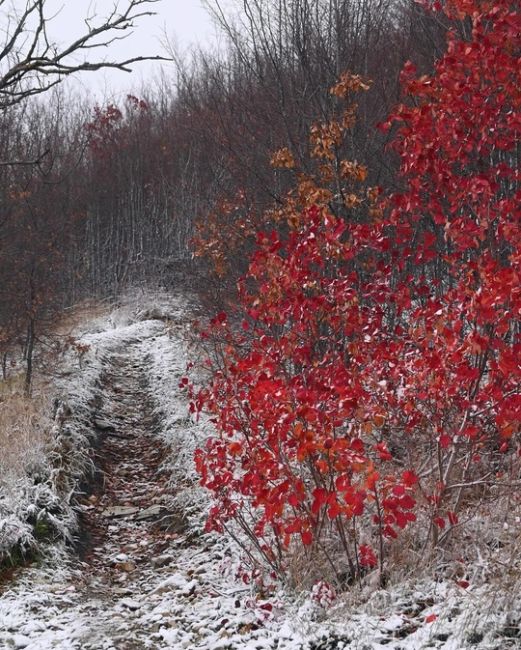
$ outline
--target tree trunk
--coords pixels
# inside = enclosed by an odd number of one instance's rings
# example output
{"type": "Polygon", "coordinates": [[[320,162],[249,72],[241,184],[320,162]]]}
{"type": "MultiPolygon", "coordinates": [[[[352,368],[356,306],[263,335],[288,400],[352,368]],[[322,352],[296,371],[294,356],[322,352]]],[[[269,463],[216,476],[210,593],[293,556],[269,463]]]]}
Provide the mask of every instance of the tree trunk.
{"type": "Polygon", "coordinates": [[[33,365],[34,335],[35,334],[34,319],[30,318],[27,329],[26,352],[26,363],[25,386],[24,390],[26,398],[31,396],[33,365]]]}

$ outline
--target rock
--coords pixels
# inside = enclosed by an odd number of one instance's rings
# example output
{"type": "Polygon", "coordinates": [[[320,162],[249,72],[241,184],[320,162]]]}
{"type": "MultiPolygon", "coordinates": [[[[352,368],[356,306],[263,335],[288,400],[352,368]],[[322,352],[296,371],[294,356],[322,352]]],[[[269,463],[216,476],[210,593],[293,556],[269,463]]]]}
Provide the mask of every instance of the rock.
{"type": "Polygon", "coordinates": [[[173,560],[172,556],[167,554],[163,554],[152,558],[151,561],[152,565],[157,568],[162,567],[168,564],[173,560]]]}
{"type": "Polygon", "coordinates": [[[139,521],[147,519],[156,517],[162,514],[166,510],[164,506],[157,504],[140,511],[136,518],[139,521]]]}
{"type": "Polygon", "coordinates": [[[103,510],[102,515],[106,517],[125,517],[134,515],[139,512],[139,508],[131,506],[113,506],[107,508],[103,510]]]}
{"type": "Polygon", "coordinates": [[[17,634],[13,636],[11,640],[14,648],[19,649],[25,648],[29,646],[31,644],[31,640],[29,637],[22,635],[17,634]]]}
{"type": "Polygon", "coordinates": [[[114,424],[104,419],[100,418],[94,418],[93,421],[94,426],[101,431],[115,431],[115,427],[114,424]]]}
{"type": "Polygon", "coordinates": [[[134,592],[128,587],[116,587],[112,589],[113,593],[120,596],[129,596],[134,592]]]}
{"type": "Polygon", "coordinates": [[[135,611],[141,608],[141,604],[138,602],[130,598],[124,598],[120,600],[120,604],[125,607],[133,611],[135,611]]]}

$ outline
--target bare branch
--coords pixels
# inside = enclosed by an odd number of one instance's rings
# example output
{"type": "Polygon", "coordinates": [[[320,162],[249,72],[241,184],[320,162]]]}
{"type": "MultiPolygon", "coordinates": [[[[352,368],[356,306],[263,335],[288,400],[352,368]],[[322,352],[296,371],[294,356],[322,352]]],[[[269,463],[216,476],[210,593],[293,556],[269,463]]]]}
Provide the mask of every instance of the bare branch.
{"type": "Polygon", "coordinates": [[[0,167],[13,166],[36,166],[40,165],[44,158],[50,153],[50,149],[47,149],[39,155],[36,159],[28,160],[24,160],[0,161],[0,167]]]}
{"type": "MultiPolygon", "coordinates": [[[[97,58],[93,53],[97,50],[106,50],[114,42],[128,37],[134,29],[136,21],[155,14],[149,8],[160,0],[126,0],[122,10],[116,2],[110,14],[96,25],[94,16],[85,19],[86,31],[78,38],[64,45],[51,45],[46,30],[52,19],[45,16],[46,0],[28,0],[25,9],[19,16],[9,15],[5,44],[0,53],[0,110],[14,105],[29,97],[46,92],[72,74],[83,71],[89,72],[109,68],[130,72],[133,64],[145,61],[167,61],[167,57],[142,55],[119,61],[108,61],[101,57],[97,58]],[[78,55],[84,59],[78,62],[78,55]]],[[[5,0],[0,0],[1,7],[5,0]]]]}

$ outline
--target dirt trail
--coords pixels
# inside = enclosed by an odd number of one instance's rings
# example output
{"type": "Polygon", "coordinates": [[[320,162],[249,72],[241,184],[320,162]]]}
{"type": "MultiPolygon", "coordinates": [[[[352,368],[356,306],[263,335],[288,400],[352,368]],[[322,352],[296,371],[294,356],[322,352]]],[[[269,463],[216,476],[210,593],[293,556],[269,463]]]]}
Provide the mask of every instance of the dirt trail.
{"type": "Polygon", "coordinates": [[[93,416],[93,426],[99,430],[101,443],[96,452],[95,460],[98,471],[98,482],[84,504],[83,528],[85,535],[83,557],[93,575],[100,573],[109,585],[127,582],[127,574],[137,575],[157,566],[157,555],[168,546],[169,540],[177,535],[179,524],[168,510],[167,474],[160,467],[167,453],[156,436],[158,424],[154,416],[141,361],[136,361],[131,349],[113,356],[104,376],[104,388],[101,408],[93,416]]]}
{"type": "MultiPolygon", "coordinates": [[[[138,341],[124,341],[123,346],[108,359],[103,375],[98,408],[92,412],[92,426],[98,430],[100,443],[93,457],[97,467],[97,480],[82,501],[82,530],[78,557],[69,558],[63,571],[53,572],[52,567],[30,567],[21,576],[32,588],[27,598],[28,619],[21,629],[3,632],[0,620],[0,648],[51,648],[91,650],[133,650],[164,647],[158,632],[176,625],[163,612],[154,608],[154,594],[161,594],[161,584],[181,569],[176,563],[176,548],[185,543],[182,537],[184,522],[172,512],[167,473],[161,467],[167,453],[158,436],[158,423],[153,413],[153,402],[146,382],[145,361],[138,341]]],[[[184,587],[182,578],[176,587],[184,587]]]]}
{"type": "MultiPolygon", "coordinates": [[[[141,607],[138,596],[159,567],[167,567],[173,562],[173,554],[167,552],[172,541],[179,537],[184,523],[169,510],[169,495],[166,472],[160,466],[167,453],[156,435],[158,427],[143,370],[143,359],[139,359],[133,346],[113,356],[103,378],[103,394],[101,408],[93,414],[93,424],[100,432],[100,445],[95,454],[95,460],[98,471],[98,481],[84,502],[82,559],[84,596],[95,601],[103,598],[107,611],[121,605],[121,615],[110,621],[108,630],[103,626],[103,635],[109,633],[122,650],[144,647],[139,639],[126,639],[128,632],[127,616],[141,607]]],[[[149,638],[152,629],[137,631],[138,637],[149,638]]],[[[93,645],[85,644],[85,648],[98,647],[99,639],[93,645]]]]}

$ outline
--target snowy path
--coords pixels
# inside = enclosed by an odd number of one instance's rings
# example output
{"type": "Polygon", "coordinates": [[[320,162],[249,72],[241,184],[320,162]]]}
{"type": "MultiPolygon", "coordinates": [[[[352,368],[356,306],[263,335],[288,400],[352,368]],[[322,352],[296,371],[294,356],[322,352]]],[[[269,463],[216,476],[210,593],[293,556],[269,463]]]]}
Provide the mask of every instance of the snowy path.
{"type": "Polygon", "coordinates": [[[162,547],[167,546],[172,532],[179,529],[179,523],[168,512],[166,504],[167,478],[160,466],[167,452],[155,435],[156,423],[142,365],[143,361],[135,356],[136,346],[131,347],[126,352],[114,355],[104,378],[104,401],[100,410],[93,418],[94,425],[101,430],[101,445],[96,454],[100,477],[97,485],[85,502],[84,529],[87,538],[83,555],[93,579],[104,584],[107,597],[113,599],[129,589],[120,587],[130,576],[134,582],[147,572],[156,568],[162,547]]]}
{"type": "Polygon", "coordinates": [[[84,508],[82,560],[71,561],[56,583],[51,573],[34,568],[27,571],[23,581],[30,581],[32,573],[37,581],[28,604],[27,619],[21,626],[20,631],[4,636],[5,647],[53,647],[94,649],[116,647],[123,650],[146,647],[152,636],[159,630],[163,615],[157,614],[133,625],[143,605],[143,596],[151,591],[151,580],[157,582],[158,577],[176,572],[173,553],[166,552],[172,542],[178,537],[183,523],[168,511],[166,477],[160,466],[166,452],[158,438],[154,435],[157,424],[153,415],[139,343],[134,343],[112,356],[104,373],[101,408],[93,414],[93,425],[100,430],[100,445],[96,453],[99,480],[91,495],[86,495],[84,508]]]}

